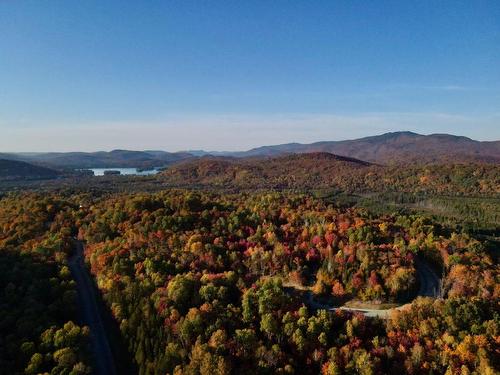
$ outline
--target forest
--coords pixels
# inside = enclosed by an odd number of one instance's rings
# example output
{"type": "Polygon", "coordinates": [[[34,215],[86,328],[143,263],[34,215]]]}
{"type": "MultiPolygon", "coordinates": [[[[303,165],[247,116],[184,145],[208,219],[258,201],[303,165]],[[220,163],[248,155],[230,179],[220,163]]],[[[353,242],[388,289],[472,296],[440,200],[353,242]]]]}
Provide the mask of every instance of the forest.
{"type": "Polygon", "coordinates": [[[89,329],[78,322],[75,285],[67,265],[67,259],[72,250],[71,242],[74,225],[73,211],[75,206],[62,198],[28,195],[17,199],[13,197],[1,200],[0,211],[0,373],[9,374],[23,373],[28,374],[50,373],[57,374],[91,374],[91,357],[88,345],[89,329]]]}
{"type": "Polygon", "coordinates": [[[332,200],[294,192],[230,192],[171,189],[152,193],[83,193],[62,191],[47,193],[8,193],[0,199],[1,313],[0,368],[16,373],[84,374],[93,371],[88,328],[82,325],[76,307],[74,282],[67,266],[76,240],[85,242],[85,260],[104,303],[120,333],[121,342],[139,374],[319,374],[494,374],[499,371],[500,271],[495,258],[483,241],[467,231],[453,231],[422,214],[374,212],[361,207],[347,207],[332,200]],[[392,310],[388,318],[369,318],[359,311],[318,309],[311,301],[337,306],[356,301],[362,304],[403,306],[392,310]],[[425,262],[441,277],[438,298],[418,297],[420,262],[425,262]]]}

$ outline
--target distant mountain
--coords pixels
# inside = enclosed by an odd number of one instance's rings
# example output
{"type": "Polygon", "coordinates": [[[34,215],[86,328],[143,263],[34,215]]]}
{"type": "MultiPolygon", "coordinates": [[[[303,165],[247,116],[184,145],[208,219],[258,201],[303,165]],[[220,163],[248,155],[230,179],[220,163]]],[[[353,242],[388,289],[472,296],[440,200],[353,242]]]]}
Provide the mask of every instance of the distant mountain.
{"type": "Polygon", "coordinates": [[[466,137],[443,134],[422,135],[411,132],[394,132],[380,135],[345,141],[326,141],[309,144],[293,143],[255,148],[244,152],[228,153],[228,155],[240,157],[257,156],[269,156],[292,153],[327,152],[382,164],[430,163],[473,162],[500,163],[500,141],[484,142],[476,141],[466,137]]]}
{"type": "Polygon", "coordinates": [[[380,135],[342,141],[325,141],[308,144],[293,143],[277,145],[264,146],[241,152],[212,151],[196,150],[181,152],[169,152],[158,150],[135,151],[125,150],[115,150],[108,152],[95,152],[11,153],[0,153],[0,158],[27,162],[54,168],[75,168],[138,167],[142,168],[151,167],[164,167],[180,161],[208,156],[247,158],[245,157],[268,157],[299,153],[318,153],[325,152],[375,163],[388,165],[395,164],[438,164],[478,162],[495,164],[500,163],[500,141],[483,142],[473,140],[467,137],[442,134],[421,135],[413,132],[394,132],[380,135]]]}
{"type": "Polygon", "coordinates": [[[31,179],[40,178],[53,178],[58,176],[59,172],[52,169],[47,168],[33,165],[25,162],[20,161],[0,159],[0,178],[2,179],[27,178],[31,179]]]}
{"type": "Polygon", "coordinates": [[[192,155],[187,153],[173,153],[162,151],[142,151],[114,150],[109,152],[94,152],[90,153],[84,152],[66,152],[62,153],[58,152],[50,153],[27,153],[3,154],[6,159],[17,160],[21,160],[46,166],[60,168],[102,168],[111,167],[115,168],[120,167],[163,167],[177,161],[192,157],[192,155]]]}

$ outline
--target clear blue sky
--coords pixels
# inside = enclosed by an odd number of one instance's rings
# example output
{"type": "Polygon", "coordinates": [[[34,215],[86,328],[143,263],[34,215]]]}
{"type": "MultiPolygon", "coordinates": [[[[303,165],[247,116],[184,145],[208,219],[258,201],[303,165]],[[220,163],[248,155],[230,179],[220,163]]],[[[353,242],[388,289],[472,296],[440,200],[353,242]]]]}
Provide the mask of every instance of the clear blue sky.
{"type": "Polygon", "coordinates": [[[500,1],[125,1],[0,1],[0,151],[106,150],[115,148],[180,150],[184,149],[239,150],[266,144],[345,139],[398,130],[411,130],[422,133],[447,132],[482,140],[500,140],[500,1]]]}

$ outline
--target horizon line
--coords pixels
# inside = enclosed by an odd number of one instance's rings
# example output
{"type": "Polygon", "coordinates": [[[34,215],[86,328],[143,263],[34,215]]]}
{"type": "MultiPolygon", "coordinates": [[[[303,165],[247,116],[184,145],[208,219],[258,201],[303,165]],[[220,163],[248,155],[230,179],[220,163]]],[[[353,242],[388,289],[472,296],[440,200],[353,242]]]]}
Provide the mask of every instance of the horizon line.
{"type": "Polygon", "coordinates": [[[390,134],[409,134],[426,137],[433,136],[449,136],[467,139],[474,142],[489,143],[500,142],[500,139],[496,140],[480,140],[461,135],[449,133],[434,133],[424,134],[409,130],[403,130],[399,131],[392,131],[371,135],[355,138],[332,140],[321,140],[310,142],[297,142],[295,141],[282,143],[266,144],[245,149],[235,150],[229,150],[225,149],[219,150],[209,149],[207,150],[202,148],[198,149],[194,148],[186,149],[182,149],[175,151],[169,151],[165,149],[139,149],[119,148],[101,149],[93,151],[82,151],[78,150],[68,151],[0,151],[0,154],[39,154],[62,153],[99,153],[101,152],[106,153],[118,151],[139,152],[153,152],[182,153],[204,152],[208,154],[215,153],[245,153],[259,148],[289,145],[312,145],[317,143],[330,142],[344,142],[355,141],[370,138],[384,136],[390,134]]]}

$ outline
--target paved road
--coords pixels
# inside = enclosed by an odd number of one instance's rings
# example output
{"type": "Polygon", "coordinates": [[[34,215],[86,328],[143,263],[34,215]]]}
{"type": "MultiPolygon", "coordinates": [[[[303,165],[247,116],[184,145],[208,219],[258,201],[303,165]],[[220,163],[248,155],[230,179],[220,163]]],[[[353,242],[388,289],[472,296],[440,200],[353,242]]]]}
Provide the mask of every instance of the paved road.
{"type": "Polygon", "coordinates": [[[94,356],[95,368],[94,374],[103,375],[115,375],[116,371],[113,357],[102,320],[94,288],[88,272],[84,264],[83,243],[77,240],[74,254],[69,258],[69,267],[76,284],[79,306],[84,323],[90,327],[91,335],[91,343],[94,356]]]}
{"type": "Polygon", "coordinates": [[[415,260],[415,265],[420,284],[420,288],[418,294],[419,296],[438,297],[440,289],[440,279],[431,267],[423,260],[417,257],[415,260]]]}
{"type": "MultiPolygon", "coordinates": [[[[420,285],[418,296],[439,297],[440,279],[428,264],[423,260],[417,258],[415,264],[420,285]]],[[[410,305],[409,303],[392,309],[386,309],[382,310],[376,309],[370,309],[352,308],[344,306],[337,307],[332,305],[324,304],[314,300],[312,292],[308,291],[306,293],[307,297],[306,304],[314,310],[325,309],[330,311],[343,310],[360,312],[369,317],[373,317],[388,318],[393,309],[400,310],[410,305]]]]}

